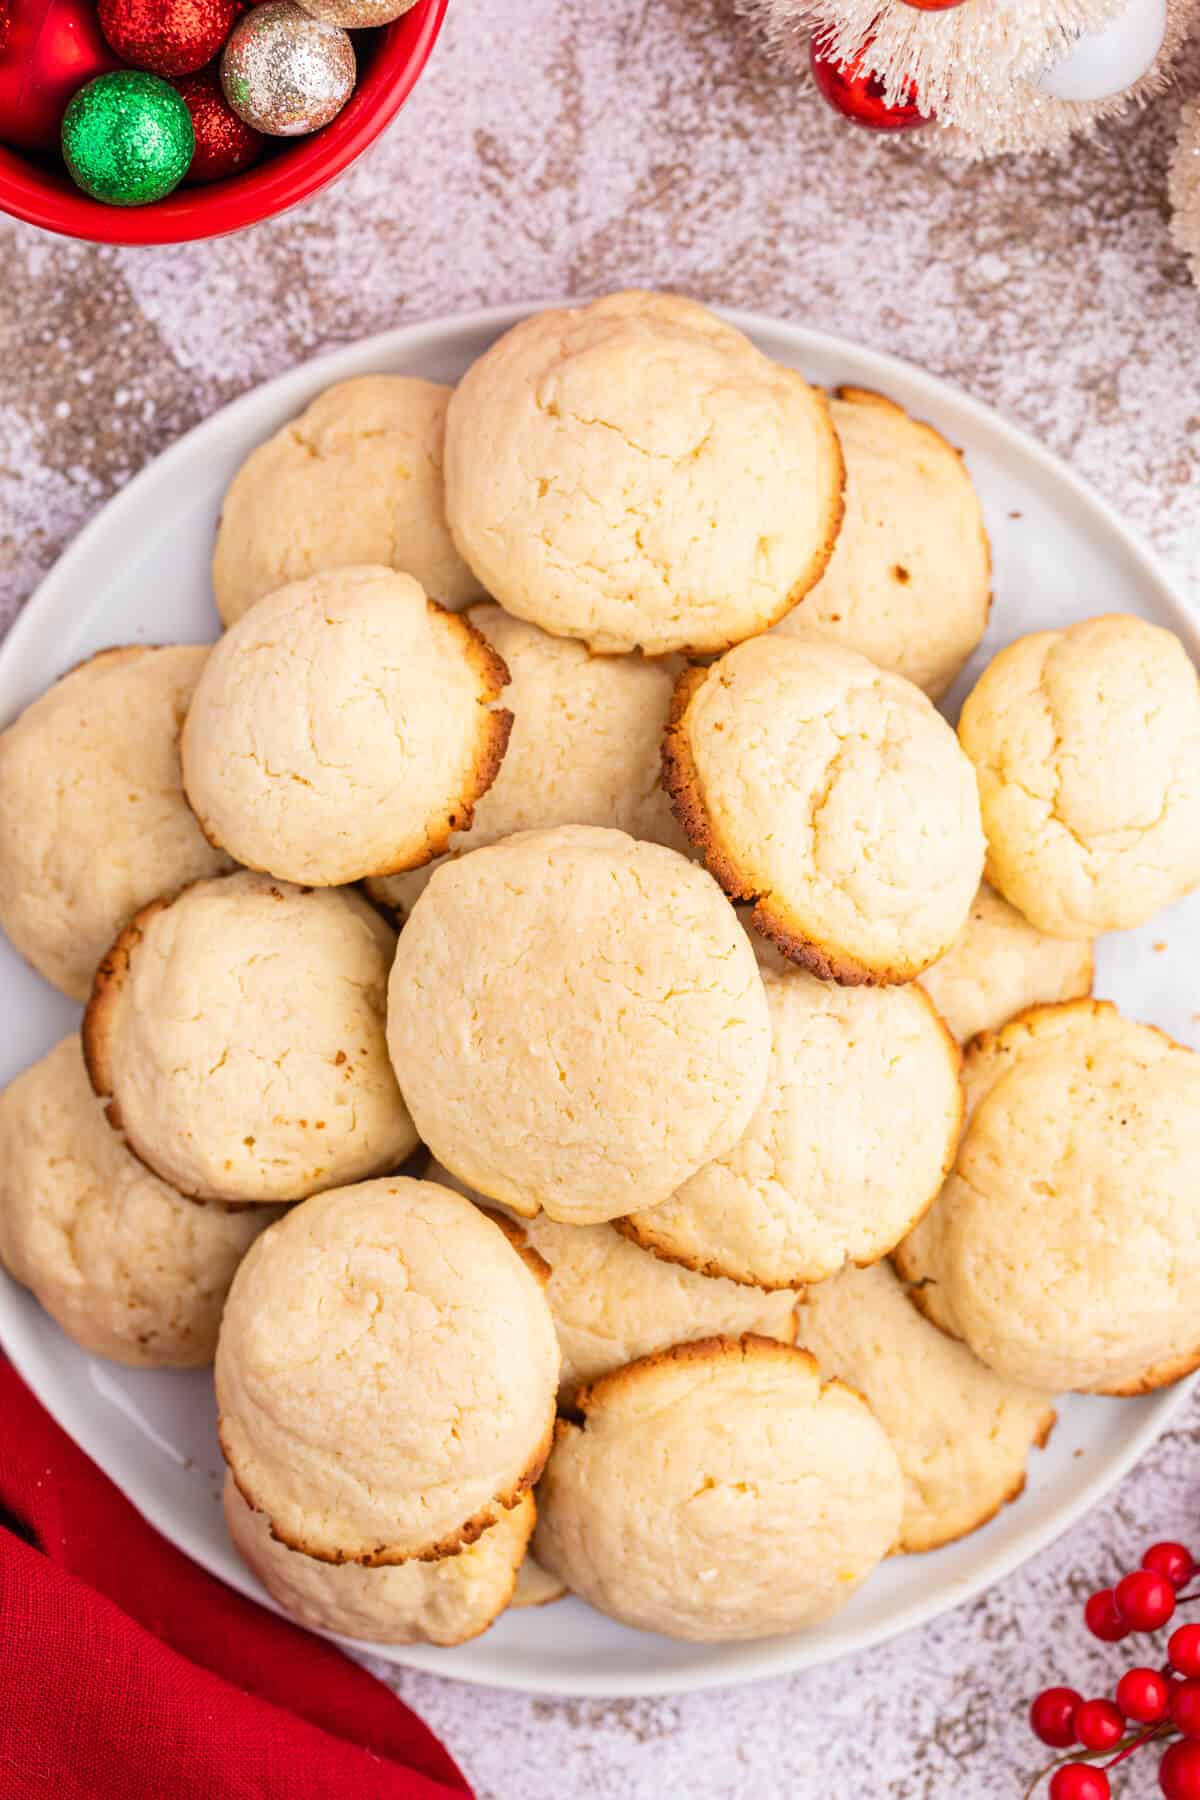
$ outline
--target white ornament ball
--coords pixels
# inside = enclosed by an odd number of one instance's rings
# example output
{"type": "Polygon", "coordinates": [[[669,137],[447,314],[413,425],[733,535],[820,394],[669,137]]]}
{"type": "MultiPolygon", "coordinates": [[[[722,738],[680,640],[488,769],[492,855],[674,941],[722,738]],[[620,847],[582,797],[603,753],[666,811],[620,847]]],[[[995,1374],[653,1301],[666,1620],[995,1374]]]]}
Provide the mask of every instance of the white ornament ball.
{"type": "Polygon", "coordinates": [[[416,5],[416,0],[298,0],[304,11],[314,18],[339,27],[352,29],[378,27],[391,23],[416,5]]]}
{"type": "Polygon", "coordinates": [[[1148,72],[1163,47],[1167,28],[1167,0],[1132,0],[1123,13],[1099,29],[1081,34],[1063,57],[1038,74],[1037,85],[1054,99],[1073,102],[1094,102],[1108,99],[1129,89],[1148,72]]]}

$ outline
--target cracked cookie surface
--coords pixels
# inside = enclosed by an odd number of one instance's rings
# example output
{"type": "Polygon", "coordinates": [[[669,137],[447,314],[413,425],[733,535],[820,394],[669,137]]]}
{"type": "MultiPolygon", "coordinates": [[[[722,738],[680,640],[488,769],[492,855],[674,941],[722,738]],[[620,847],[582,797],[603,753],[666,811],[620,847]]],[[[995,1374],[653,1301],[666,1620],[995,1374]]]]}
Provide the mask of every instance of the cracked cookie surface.
{"type": "Polygon", "coordinates": [[[138,1157],[189,1197],[233,1201],[286,1201],[396,1167],[415,1148],[416,1136],[391,1070],[384,1035],[387,978],[396,935],[369,903],[352,890],[302,890],[247,871],[186,888],[176,899],[142,909],[101,964],[84,1020],[83,1041],[93,1086],[109,1101],[109,1119],[138,1157]]]}
{"type": "Polygon", "coordinates": [[[987,874],[991,883],[1039,929],[1064,938],[1087,939],[1103,931],[1134,928],[1200,884],[1200,690],[1196,668],[1175,635],[1134,616],[1110,614],[1018,639],[993,660],[962,707],[959,738],[977,770],[988,847],[987,874]]]}
{"type": "Polygon", "coordinates": [[[841,521],[844,465],[824,396],[793,371],[770,362],[742,334],[698,304],[675,296],[632,292],[609,296],[578,310],[541,313],[508,332],[469,369],[449,405],[446,447],[447,507],[456,544],[485,587],[508,610],[554,633],[582,638],[597,652],[715,652],[771,625],[805,594],[824,569],[841,521]]]}
{"type": "Polygon", "coordinates": [[[215,645],[189,708],[181,744],[184,788],[206,835],[245,865],[301,884],[335,886],[420,865],[442,852],[455,828],[470,826],[475,802],[489,788],[504,755],[513,715],[495,704],[509,676],[503,662],[467,619],[436,606],[413,577],[374,565],[327,571],[276,591],[260,602],[215,645]]]}
{"type": "Polygon", "coordinates": [[[750,1335],[683,1345],[629,1365],[585,1390],[579,1400],[582,1423],[561,1420],[541,1488],[534,1551],[539,1562],[597,1608],[634,1627],[698,1641],[735,1641],[802,1629],[834,1615],[897,1540],[903,1504],[903,1480],[893,1447],[863,1399],[836,1379],[825,1384],[811,1354],[750,1335]]]}
{"type": "Polygon", "coordinates": [[[519,835],[446,863],[435,872],[400,936],[389,988],[388,1044],[402,1090],[423,1142],[468,1186],[526,1216],[543,1207],[555,1218],[581,1224],[598,1223],[668,1196],[684,1179],[739,1137],[764,1091],[771,1031],[763,985],[747,935],[711,876],[676,852],[597,827],[567,826],[519,835]]]}
{"type": "Polygon", "coordinates": [[[442,605],[456,612],[482,596],[479,584],[454,549],[445,514],[443,455],[449,387],[411,377],[380,374],[346,380],[325,390],[300,415],[254,451],[238,471],[223,500],[212,571],[217,607],[224,625],[232,625],[253,603],[280,587],[324,569],[364,563],[384,564],[409,573],[442,605]]]}
{"type": "Polygon", "coordinates": [[[69,671],[0,734],[0,924],[19,953],[51,983],[76,1000],[86,999],[96,967],[116,936],[140,907],[197,879],[229,869],[231,859],[207,842],[182,792],[179,732],[209,651],[204,646],[135,646],[106,649],[69,671]]]}
{"type": "Polygon", "coordinates": [[[474,1541],[537,1480],[549,1447],[559,1369],[559,1351],[541,1283],[495,1222],[464,1198],[432,1182],[393,1177],[331,1191],[292,1209],[241,1267],[224,1310],[216,1366],[219,1438],[242,1497],[267,1516],[276,1539],[319,1560],[374,1565],[436,1559],[474,1541]]]}
{"type": "Polygon", "coordinates": [[[684,828],[732,899],[754,901],[753,923],[788,957],[824,977],[851,984],[906,982],[943,954],[960,933],[978,886],[985,851],[974,770],[945,722],[921,690],[840,645],[809,633],[754,639],[730,651],[710,667],[687,670],[678,681],[664,747],[664,779],[684,828]]]}

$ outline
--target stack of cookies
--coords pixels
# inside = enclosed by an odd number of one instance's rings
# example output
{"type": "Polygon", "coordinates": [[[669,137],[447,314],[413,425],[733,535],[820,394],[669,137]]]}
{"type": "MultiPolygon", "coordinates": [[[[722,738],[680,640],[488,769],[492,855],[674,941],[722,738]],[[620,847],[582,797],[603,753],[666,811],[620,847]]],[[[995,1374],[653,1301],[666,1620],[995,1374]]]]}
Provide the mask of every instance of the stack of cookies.
{"type": "Polygon", "coordinates": [[[212,573],[224,634],[213,648],[114,648],[70,672],[0,736],[0,920],[18,951],[85,1009],[81,1027],[0,1096],[0,1259],[86,1350],[149,1367],[214,1363],[231,1540],[280,1605],[308,1624],[366,1641],[459,1643],[507,1608],[573,1592],[629,1626],[705,1641],[796,1631],[831,1616],[889,1553],[921,1553],[974,1530],[1018,1492],[1062,1390],[1132,1395],[1176,1379],[1200,1362],[1200,1060],[1091,994],[1095,936],[1139,924],[1200,883],[1200,691],[1182,645],[1137,617],[1105,617],[1017,640],[985,669],[954,731],[935,707],[984,635],[992,585],[985,523],[961,456],[934,431],[876,393],[821,394],[696,303],[632,292],[528,320],[494,344],[454,390],[387,374],[339,384],[247,460],[226,497],[212,573]]]}

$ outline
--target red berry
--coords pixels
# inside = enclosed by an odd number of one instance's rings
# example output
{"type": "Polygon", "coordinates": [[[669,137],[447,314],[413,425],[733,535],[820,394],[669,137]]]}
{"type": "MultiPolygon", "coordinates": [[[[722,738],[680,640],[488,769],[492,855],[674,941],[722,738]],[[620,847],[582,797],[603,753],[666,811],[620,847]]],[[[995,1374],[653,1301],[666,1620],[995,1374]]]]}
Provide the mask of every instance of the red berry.
{"type": "Polygon", "coordinates": [[[1142,1724],[1158,1723],[1165,1715],[1168,1701],[1168,1684],[1166,1678],[1156,1670],[1144,1667],[1135,1667],[1122,1676],[1116,1688],[1116,1703],[1127,1718],[1142,1724]]]}
{"type": "Polygon", "coordinates": [[[1110,1800],[1111,1791],[1108,1779],[1102,1770],[1083,1763],[1066,1764],[1054,1774],[1049,1785],[1049,1800],[1110,1800]]]}
{"type": "Polygon", "coordinates": [[[1163,1576],[1177,1589],[1185,1585],[1194,1572],[1195,1562],[1191,1552],[1182,1544],[1170,1540],[1153,1544],[1142,1557],[1142,1567],[1163,1576]]]}
{"type": "Polygon", "coordinates": [[[1086,1628],[1095,1636],[1103,1641],[1116,1642],[1129,1635],[1130,1627],[1117,1608],[1114,1589],[1106,1589],[1093,1594],[1086,1602],[1084,1613],[1086,1628]]]}
{"type": "Polygon", "coordinates": [[[1200,1680],[1192,1679],[1173,1684],[1169,1699],[1170,1718],[1187,1738],[1200,1738],[1200,1680]]]}
{"type": "Polygon", "coordinates": [[[1131,1629],[1139,1631],[1154,1631],[1167,1623],[1175,1610],[1175,1590],[1168,1580],[1149,1569],[1138,1569],[1127,1575],[1117,1584],[1114,1595],[1117,1611],[1131,1629]]]}
{"type": "Polygon", "coordinates": [[[1200,1624],[1187,1624],[1175,1629],[1168,1642],[1168,1659],[1173,1668],[1185,1676],[1200,1677],[1200,1624]]]}
{"type": "Polygon", "coordinates": [[[1075,1716],[1083,1697],[1076,1691],[1064,1686],[1055,1686],[1044,1690],[1035,1697],[1030,1708],[1030,1725],[1035,1735],[1044,1743],[1053,1748],[1066,1748],[1076,1743],[1075,1716]]]}
{"type": "Polygon", "coordinates": [[[1181,1739],[1171,1744],[1166,1751],[1159,1766],[1159,1785],[1166,1800],[1200,1800],[1200,1745],[1189,1739],[1181,1739]]]}
{"type": "Polygon", "coordinates": [[[1123,1715],[1113,1703],[1105,1699],[1092,1699],[1084,1702],[1078,1709],[1075,1716],[1075,1734],[1080,1744],[1089,1750],[1099,1752],[1110,1750],[1118,1744],[1124,1735],[1125,1729],[1123,1715]]]}

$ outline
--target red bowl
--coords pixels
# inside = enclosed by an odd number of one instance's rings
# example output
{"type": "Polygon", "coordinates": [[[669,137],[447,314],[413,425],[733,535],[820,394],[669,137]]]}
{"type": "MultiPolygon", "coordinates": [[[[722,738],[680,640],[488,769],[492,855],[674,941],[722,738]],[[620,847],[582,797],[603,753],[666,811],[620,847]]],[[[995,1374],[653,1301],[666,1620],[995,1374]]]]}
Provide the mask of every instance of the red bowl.
{"type": "Polygon", "coordinates": [[[50,231],[96,242],[126,245],[164,244],[198,240],[228,234],[288,210],[333,181],[383,132],[410,94],[427,61],[442,26],[448,0],[417,0],[417,4],[391,25],[373,33],[354,33],[361,71],[355,91],[339,116],[321,131],[301,140],[281,140],[262,163],[241,175],[208,186],[182,187],[166,198],[142,208],[116,208],[91,199],[73,185],[62,166],[43,165],[0,146],[0,210],[50,231]]]}

